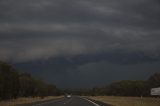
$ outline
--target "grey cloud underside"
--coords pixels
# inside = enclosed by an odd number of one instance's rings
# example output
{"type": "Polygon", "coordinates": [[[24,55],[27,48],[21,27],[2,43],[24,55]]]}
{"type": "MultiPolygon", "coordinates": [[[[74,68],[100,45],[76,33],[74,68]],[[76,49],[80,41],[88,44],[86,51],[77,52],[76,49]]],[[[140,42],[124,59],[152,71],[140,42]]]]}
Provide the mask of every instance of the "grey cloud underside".
{"type": "Polygon", "coordinates": [[[45,59],[53,58],[59,56],[67,56],[72,57],[80,55],[87,55],[106,54],[107,55],[116,52],[127,54],[132,54],[143,55],[149,58],[159,59],[160,51],[160,42],[159,44],[160,36],[160,20],[160,2],[157,0],[125,0],[121,1],[117,0],[66,0],[34,0],[30,1],[26,0],[0,0],[0,51],[0,59],[10,61],[22,62],[45,59]]]}
{"type": "Polygon", "coordinates": [[[104,85],[116,80],[129,79],[146,79],[155,72],[159,72],[160,68],[159,64],[160,56],[160,0],[0,0],[0,60],[8,61],[15,65],[19,70],[23,70],[29,72],[38,77],[42,78],[47,81],[55,84],[62,88],[81,87],[92,87],[96,85],[104,85]]]}
{"type": "Polygon", "coordinates": [[[88,88],[93,87],[99,85],[103,86],[109,84],[114,81],[123,80],[130,80],[128,79],[137,80],[144,80],[148,79],[150,75],[156,73],[154,72],[159,72],[160,68],[159,63],[160,65],[160,62],[149,62],[134,64],[127,64],[129,65],[123,64],[117,64],[104,61],[97,62],[90,62],[86,64],[81,64],[80,61],[75,63],[71,61],[65,60],[63,58],[56,60],[51,60],[47,62],[42,62],[34,63],[36,62],[26,64],[22,63],[19,63],[15,65],[20,69],[25,69],[28,73],[28,71],[32,72],[32,74],[41,78],[48,82],[56,84],[58,87],[63,88],[88,88]],[[75,66],[77,67],[72,67],[75,66]]]}

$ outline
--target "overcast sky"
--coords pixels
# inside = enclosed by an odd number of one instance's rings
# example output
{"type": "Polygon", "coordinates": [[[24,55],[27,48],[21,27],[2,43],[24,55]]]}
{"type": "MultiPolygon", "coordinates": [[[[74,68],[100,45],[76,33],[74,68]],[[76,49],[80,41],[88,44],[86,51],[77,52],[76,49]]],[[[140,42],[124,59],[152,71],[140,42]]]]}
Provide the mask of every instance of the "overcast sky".
{"type": "Polygon", "coordinates": [[[6,61],[12,63],[19,69],[30,73],[51,83],[57,84],[59,87],[66,88],[90,87],[98,85],[104,85],[117,80],[130,79],[147,79],[152,74],[156,72],[160,72],[160,5],[160,0],[0,0],[0,60],[6,61]]]}

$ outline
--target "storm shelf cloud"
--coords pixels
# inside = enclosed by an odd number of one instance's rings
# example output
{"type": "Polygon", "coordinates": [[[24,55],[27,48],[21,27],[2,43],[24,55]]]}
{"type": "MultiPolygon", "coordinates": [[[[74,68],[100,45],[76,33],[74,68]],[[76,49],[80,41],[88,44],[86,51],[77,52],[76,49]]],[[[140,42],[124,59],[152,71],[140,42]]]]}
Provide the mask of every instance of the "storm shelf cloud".
{"type": "MultiPolygon", "coordinates": [[[[90,70],[95,78],[91,77],[88,83],[94,83],[92,85],[99,83],[95,75],[99,74],[99,78],[103,75],[109,76],[110,71],[103,71],[106,70],[119,70],[117,73],[124,73],[119,68],[122,64],[122,70],[132,70],[133,75],[139,74],[142,75],[142,79],[147,77],[141,74],[141,69],[148,70],[148,73],[153,73],[151,68],[146,69],[144,64],[147,64],[151,62],[151,66],[147,67],[157,66],[155,73],[159,69],[158,65],[160,58],[160,4],[159,0],[87,0],[17,0],[0,0],[0,60],[10,62],[16,65],[19,69],[25,70],[26,68],[36,75],[43,77],[48,81],[59,84],[60,86],[67,82],[60,81],[60,77],[75,79],[70,73],[70,71],[74,73],[78,71],[82,74],[77,75],[77,81],[83,76],[88,79],[88,73],[86,76],[84,71],[90,70]],[[53,80],[51,76],[47,78],[48,74],[44,75],[44,73],[55,73],[53,80]],[[88,68],[88,64],[95,64],[93,66],[98,68],[88,68]],[[134,71],[132,67],[138,67],[134,71]],[[36,68],[42,66],[45,68],[36,68]],[[113,69],[112,66],[118,67],[113,69]],[[61,68],[61,66],[65,66],[65,68],[61,68]],[[84,69],[79,67],[86,67],[84,69]],[[56,73],[61,73],[57,75],[56,73]]],[[[107,77],[103,77],[103,83],[106,83],[107,77]]],[[[119,79],[123,78],[123,75],[118,77],[119,79]]],[[[85,80],[82,80],[81,84],[82,86],[85,80]]],[[[72,83],[67,85],[75,86],[72,83]]],[[[111,81],[112,77],[108,80],[111,81]]],[[[87,86],[87,84],[83,85],[87,86]]]]}

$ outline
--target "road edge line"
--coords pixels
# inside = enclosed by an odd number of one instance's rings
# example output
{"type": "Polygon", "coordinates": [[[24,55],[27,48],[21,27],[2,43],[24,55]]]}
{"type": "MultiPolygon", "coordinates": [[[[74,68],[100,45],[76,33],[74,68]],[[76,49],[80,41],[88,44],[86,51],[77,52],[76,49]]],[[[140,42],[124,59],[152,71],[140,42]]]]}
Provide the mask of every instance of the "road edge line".
{"type": "Polygon", "coordinates": [[[86,98],[81,98],[87,100],[88,101],[96,106],[100,106],[100,105],[86,98]]]}
{"type": "Polygon", "coordinates": [[[38,104],[32,105],[35,106],[40,106],[46,104],[48,104],[61,101],[61,99],[64,100],[62,99],[64,98],[60,98],[60,100],[52,100],[47,102],[43,102],[38,104]]]}

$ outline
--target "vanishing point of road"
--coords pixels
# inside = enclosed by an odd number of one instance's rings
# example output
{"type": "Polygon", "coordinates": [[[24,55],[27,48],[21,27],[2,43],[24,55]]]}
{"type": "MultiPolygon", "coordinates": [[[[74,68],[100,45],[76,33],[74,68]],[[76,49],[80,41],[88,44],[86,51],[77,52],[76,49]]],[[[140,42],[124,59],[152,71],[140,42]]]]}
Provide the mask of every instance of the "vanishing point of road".
{"type": "Polygon", "coordinates": [[[27,106],[109,106],[107,105],[102,104],[104,105],[102,105],[97,103],[85,98],[82,98],[77,96],[73,96],[70,98],[64,98],[66,97],[58,99],[46,102],[38,103],[40,104],[24,105],[27,106]]]}

